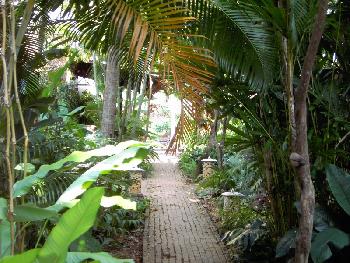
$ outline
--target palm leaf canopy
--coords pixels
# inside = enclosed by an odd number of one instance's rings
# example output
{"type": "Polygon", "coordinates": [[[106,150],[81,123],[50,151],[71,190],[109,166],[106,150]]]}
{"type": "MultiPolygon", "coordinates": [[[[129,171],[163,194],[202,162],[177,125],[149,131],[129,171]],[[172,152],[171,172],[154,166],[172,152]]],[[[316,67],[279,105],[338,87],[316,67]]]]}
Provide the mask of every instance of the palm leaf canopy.
{"type": "Polygon", "coordinates": [[[214,75],[215,65],[212,53],[201,45],[193,45],[194,41],[200,43],[201,35],[189,34],[188,30],[197,18],[189,15],[190,11],[186,6],[185,2],[178,0],[170,0],[166,1],[158,0],[151,1],[145,0],[105,0],[97,1],[93,4],[80,1],[71,1],[65,12],[69,19],[64,25],[66,34],[70,39],[81,42],[88,48],[105,54],[111,46],[119,50],[120,60],[131,60],[135,71],[141,76],[145,76],[145,72],[150,72],[155,69],[167,87],[172,87],[186,103],[185,112],[192,118],[200,117],[199,111],[204,109],[197,105],[203,105],[203,94],[208,94],[208,87],[214,75]],[[189,112],[199,112],[194,115],[189,112]]]}
{"type": "Polygon", "coordinates": [[[202,41],[202,44],[213,51],[215,59],[220,68],[237,81],[246,83],[252,88],[256,90],[266,89],[275,79],[279,77],[278,66],[280,62],[279,56],[281,45],[281,36],[284,36],[291,40],[291,44],[294,49],[300,49],[301,41],[307,39],[305,36],[309,31],[315,9],[315,1],[298,0],[292,1],[284,1],[288,6],[278,6],[276,1],[264,0],[259,1],[255,0],[247,0],[243,1],[233,0],[188,0],[189,7],[195,17],[199,18],[191,30],[207,37],[207,41],[202,41]]]}

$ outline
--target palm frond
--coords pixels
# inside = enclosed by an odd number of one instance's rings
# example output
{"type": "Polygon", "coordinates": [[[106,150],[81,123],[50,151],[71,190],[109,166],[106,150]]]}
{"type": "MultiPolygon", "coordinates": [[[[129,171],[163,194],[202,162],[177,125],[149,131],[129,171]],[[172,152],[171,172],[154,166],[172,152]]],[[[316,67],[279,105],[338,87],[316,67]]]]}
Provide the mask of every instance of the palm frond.
{"type": "Polygon", "coordinates": [[[36,205],[46,207],[54,204],[59,198],[74,181],[78,178],[79,174],[75,174],[70,172],[56,172],[46,177],[28,193],[27,197],[29,202],[36,204],[36,205]]]}
{"type": "MultiPolygon", "coordinates": [[[[165,2],[161,0],[148,1],[144,0],[125,1],[121,0],[105,0],[89,7],[89,12],[81,12],[80,0],[69,6],[74,22],[69,21],[65,24],[67,36],[82,43],[88,48],[97,50],[104,53],[112,46],[123,50],[128,49],[128,57],[132,62],[137,72],[141,77],[145,77],[145,71],[151,71],[153,64],[157,62],[159,77],[165,82],[174,87],[179,93],[183,99],[191,101],[193,105],[203,105],[202,100],[203,94],[207,93],[207,87],[213,77],[212,70],[215,66],[211,53],[206,48],[193,46],[192,38],[201,38],[187,33],[188,26],[196,19],[188,15],[189,11],[182,0],[170,0],[165,2]],[[199,94],[196,96],[189,96],[189,94],[199,94]]],[[[185,118],[192,117],[197,115],[189,115],[185,118]]],[[[179,133],[184,130],[178,129],[179,133]]]]}
{"type": "Polygon", "coordinates": [[[248,1],[208,0],[189,1],[189,7],[195,16],[199,18],[199,22],[193,26],[194,32],[205,35],[208,39],[207,41],[201,41],[203,45],[213,50],[216,61],[221,68],[241,82],[245,82],[258,89],[270,83],[274,75],[278,49],[275,42],[275,35],[274,28],[270,21],[266,18],[266,14],[261,12],[264,2],[248,1]]]}

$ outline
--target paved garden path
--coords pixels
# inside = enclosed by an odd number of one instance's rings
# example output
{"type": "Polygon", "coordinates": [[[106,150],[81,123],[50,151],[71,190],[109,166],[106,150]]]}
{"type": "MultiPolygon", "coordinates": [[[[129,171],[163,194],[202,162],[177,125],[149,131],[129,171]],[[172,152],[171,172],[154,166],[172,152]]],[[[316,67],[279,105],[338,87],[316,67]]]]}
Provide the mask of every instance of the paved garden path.
{"type": "Polygon", "coordinates": [[[154,174],[142,182],[142,193],[151,200],[149,216],[146,218],[143,242],[143,263],[171,263],[175,262],[208,263],[224,263],[228,262],[224,254],[225,250],[224,245],[219,241],[219,237],[214,226],[205,210],[200,205],[196,197],[193,192],[193,186],[186,183],[180,174],[176,164],[177,158],[160,155],[160,161],[154,164],[154,174]]]}

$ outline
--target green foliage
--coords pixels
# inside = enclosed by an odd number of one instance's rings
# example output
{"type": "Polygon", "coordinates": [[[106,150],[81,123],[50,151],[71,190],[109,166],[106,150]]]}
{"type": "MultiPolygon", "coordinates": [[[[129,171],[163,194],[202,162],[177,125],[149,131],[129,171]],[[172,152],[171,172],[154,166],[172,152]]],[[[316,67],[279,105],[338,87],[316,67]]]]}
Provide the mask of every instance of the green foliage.
{"type": "Polygon", "coordinates": [[[206,178],[205,178],[200,182],[200,186],[204,188],[212,188],[216,190],[219,194],[223,191],[228,191],[236,187],[236,183],[229,172],[225,169],[221,170],[218,170],[214,171],[212,175],[206,178]]]}
{"type": "MultiPolygon", "coordinates": [[[[207,149],[208,137],[204,136],[201,136],[197,134],[193,134],[186,140],[186,146],[185,150],[181,153],[178,164],[180,169],[183,173],[185,175],[193,179],[195,179],[200,174],[202,165],[201,163],[201,159],[205,158],[207,153],[206,151],[207,149]]],[[[215,154],[213,152],[210,152],[209,155],[215,158],[215,154]]]]}
{"type": "Polygon", "coordinates": [[[14,218],[16,222],[24,222],[41,221],[45,219],[56,217],[58,217],[58,213],[50,209],[37,207],[34,205],[30,204],[26,204],[24,205],[17,205],[14,210],[15,216],[15,218],[14,218]]]}
{"type": "MultiPolygon", "coordinates": [[[[322,207],[316,206],[314,218],[314,230],[311,247],[311,256],[314,263],[321,263],[326,261],[333,256],[337,254],[335,253],[350,244],[350,235],[332,225],[334,224],[330,218],[330,215],[326,213],[322,207]],[[330,249],[330,244],[334,249],[330,249]]],[[[347,209],[349,208],[349,196],[348,198],[349,180],[350,176],[346,171],[334,165],[326,165],[327,180],[331,191],[339,205],[343,208],[346,213],[350,215],[347,209]]],[[[276,248],[276,257],[283,257],[287,255],[291,248],[295,248],[296,230],[289,230],[279,242],[276,248]]]]}
{"type": "Polygon", "coordinates": [[[312,242],[311,255],[312,259],[314,263],[320,263],[324,262],[331,257],[333,253],[332,252],[329,246],[329,243],[332,243],[337,249],[341,249],[350,244],[350,239],[349,235],[340,230],[336,228],[329,228],[321,232],[316,235],[312,242]]]}
{"type": "Polygon", "coordinates": [[[10,238],[9,240],[10,232],[10,224],[7,217],[7,213],[8,209],[7,200],[5,199],[0,197],[0,246],[0,253],[1,257],[6,256],[10,254],[10,248],[9,250],[10,244],[10,238]]]}
{"type": "MultiPolygon", "coordinates": [[[[114,159],[119,162],[119,164],[127,158],[131,158],[132,153],[137,153],[137,149],[130,152],[124,153],[125,158],[121,160],[116,155],[120,154],[129,147],[135,146],[139,146],[140,143],[133,141],[129,141],[124,143],[120,143],[118,146],[114,146],[110,145],[99,149],[93,150],[86,152],[81,152],[77,151],[62,159],[52,164],[48,165],[44,165],[40,167],[36,173],[21,180],[17,182],[14,186],[14,194],[16,197],[21,196],[27,193],[34,184],[37,183],[46,176],[47,176],[50,171],[57,170],[61,168],[66,164],[71,162],[78,163],[85,162],[90,158],[94,156],[108,156],[113,155],[114,159]]],[[[109,169],[113,169],[113,165],[110,163],[114,160],[107,162],[112,165],[109,169]]],[[[96,170],[95,172],[101,172],[101,170],[96,170]]]]}
{"type": "Polygon", "coordinates": [[[98,262],[109,263],[131,263],[135,262],[133,260],[123,259],[118,259],[114,258],[107,253],[103,252],[98,253],[80,252],[69,252],[67,256],[66,261],[68,263],[77,263],[84,262],[89,259],[94,260],[98,262]]]}
{"type": "Polygon", "coordinates": [[[222,210],[220,214],[222,219],[221,223],[223,230],[227,231],[237,229],[243,228],[247,225],[253,222],[254,220],[259,219],[266,222],[266,217],[262,214],[253,209],[251,204],[245,200],[239,201],[241,200],[236,200],[236,202],[232,202],[229,208],[222,210]]]}
{"type": "Polygon", "coordinates": [[[226,233],[224,238],[228,241],[226,245],[234,246],[235,250],[240,252],[240,260],[245,260],[249,262],[257,260],[270,260],[273,253],[269,232],[265,224],[260,220],[258,219],[253,221],[249,224],[242,228],[235,229],[226,233]]]}
{"type": "Polygon", "coordinates": [[[170,123],[168,122],[164,122],[164,123],[156,125],[155,127],[155,131],[160,134],[169,133],[170,131],[170,123]]]}
{"type": "Polygon", "coordinates": [[[136,229],[143,223],[145,211],[149,205],[148,200],[137,199],[137,204],[135,210],[125,209],[121,209],[121,207],[114,207],[104,211],[98,216],[98,220],[96,225],[94,228],[94,234],[100,242],[100,243],[105,245],[112,241],[110,237],[116,237],[121,234],[125,234],[132,230],[136,229]]]}
{"type": "MultiPolygon", "coordinates": [[[[25,201],[30,190],[42,184],[49,174],[62,170],[69,170],[81,163],[90,163],[88,167],[85,171],[77,175],[67,188],[63,188],[61,193],[58,199],[54,205],[48,208],[40,208],[32,204],[26,204],[15,206],[15,218],[16,222],[25,222],[32,225],[34,221],[41,221],[46,220],[41,229],[36,246],[38,245],[42,235],[47,232],[45,228],[52,224],[47,224],[49,221],[56,222],[59,217],[59,221],[49,234],[45,234],[47,237],[42,249],[37,254],[35,251],[27,254],[15,256],[31,259],[30,255],[34,257],[38,254],[38,262],[54,261],[61,262],[65,260],[67,251],[72,242],[94,225],[97,212],[100,205],[113,210],[115,206],[119,206],[117,210],[122,217],[120,228],[130,229],[139,225],[142,219],[141,215],[144,213],[144,206],[138,207],[135,201],[127,200],[121,196],[116,196],[114,191],[109,191],[106,197],[103,196],[104,188],[93,188],[84,195],[81,200],[75,198],[84,193],[93,183],[100,185],[100,182],[96,182],[102,173],[105,178],[111,175],[112,171],[119,171],[126,170],[139,164],[148,156],[149,152],[146,144],[134,141],[128,141],[119,144],[116,146],[110,145],[97,149],[85,152],[81,152],[77,151],[51,165],[43,165],[33,174],[17,182],[14,187],[14,192],[16,197],[23,197],[25,201]],[[71,208],[61,216],[58,213],[67,207],[71,208]],[[111,156],[102,161],[100,159],[106,156],[111,156]],[[134,213],[134,217],[129,215],[134,213]]],[[[9,223],[7,219],[7,205],[5,199],[0,199],[0,226],[1,232],[0,239],[2,256],[8,255],[9,239],[9,223]]],[[[94,255],[90,254],[81,255],[75,254],[72,260],[79,257],[89,256],[89,258],[94,258],[94,255]]],[[[112,183],[117,186],[120,182],[117,180],[112,183]]],[[[7,262],[13,258],[3,258],[7,262]]],[[[102,254],[99,256],[107,258],[107,255],[102,254]]],[[[35,195],[36,191],[29,193],[35,195]]],[[[151,156],[156,156],[154,152],[151,156]]]]}
{"type": "Polygon", "coordinates": [[[189,177],[194,178],[196,174],[197,167],[197,163],[193,157],[189,152],[185,152],[181,154],[179,161],[179,167],[183,173],[185,175],[189,177]]]}
{"type": "Polygon", "coordinates": [[[256,162],[250,159],[249,155],[245,154],[242,152],[234,153],[236,152],[226,153],[223,169],[217,170],[209,177],[204,179],[199,185],[205,188],[211,187],[220,191],[229,191],[232,189],[236,189],[242,193],[249,195],[260,189],[262,182],[262,180],[256,167],[256,162]]]}
{"type": "Polygon", "coordinates": [[[333,195],[338,203],[344,210],[350,217],[350,176],[346,171],[339,168],[334,165],[328,165],[326,168],[327,180],[333,195]]]}
{"type": "Polygon", "coordinates": [[[40,252],[40,249],[33,249],[29,250],[24,252],[24,253],[13,256],[11,256],[5,257],[0,260],[0,263],[15,263],[19,262],[28,263],[36,262],[37,257],[39,252],[40,252]]]}
{"type": "Polygon", "coordinates": [[[64,262],[65,260],[69,245],[80,236],[93,226],[104,190],[101,188],[93,188],[88,190],[81,200],[72,208],[65,212],[58,223],[51,232],[44,245],[41,249],[38,255],[38,261],[47,262],[51,261],[56,262],[64,262]]]}
{"type": "Polygon", "coordinates": [[[104,260],[104,262],[133,262],[131,261],[124,261],[115,259],[106,253],[68,253],[68,248],[71,243],[93,226],[100,204],[104,191],[102,188],[92,188],[87,191],[79,202],[73,207],[63,214],[59,221],[51,232],[42,248],[29,250],[20,255],[4,257],[4,258],[0,260],[1,263],[20,262],[26,263],[43,262],[80,262],[86,259],[91,259],[104,260]]]}
{"type": "Polygon", "coordinates": [[[279,241],[276,247],[276,258],[278,258],[286,256],[292,248],[295,248],[295,243],[297,232],[296,228],[291,230],[289,230],[279,241]]]}

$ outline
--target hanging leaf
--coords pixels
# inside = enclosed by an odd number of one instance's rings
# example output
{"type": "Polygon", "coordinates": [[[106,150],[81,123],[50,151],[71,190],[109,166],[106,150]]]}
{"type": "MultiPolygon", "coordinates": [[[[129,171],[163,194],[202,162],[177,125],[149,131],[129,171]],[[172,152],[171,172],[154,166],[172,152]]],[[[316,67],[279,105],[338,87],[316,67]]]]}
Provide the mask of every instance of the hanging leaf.
{"type": "MultiPolygon", "coordinates": [[[[27,173],[30,174],[34,173],[35,171],[35,166],[33,164],[29,163],[26,164],[27,173]]],[[[24,163],[21,163],[17,165],[14,169],[20,171],[24,171],[24,163]]]]}
{"type": "Polygon", "coordinates": [[[289,253],[290,249],[295,248],[295,243],[297,231],[296,229],[291,229],[293,230],[289,230],[279,241],[276,247],[276,258],[282,257],[287,255],[289,253]]]}
{"type": "Polygon", "coordinates": [[[142,161],[147,155],[144,148],[140,147],[132,147],[125,150],[119,154],[112,156],[101,162],[89,169],[70,185],[67,190],[63,193],[56,203],[58,206],[62,203],[66,203],[76,198],[90,187],[92,183],[96,181],[101,173],[101,172],[113,170],[127,170],[141,163],[142,161]],[[143,152],[140,155],[139,151],[143,152]]]}
{"type": "Polygon", "coordinates": [[[37,221],[58,216],[58,214],[54,211],[50,210],[46,208],[41,208],[31,204],[26,204],[24,205],[20,205],[15,207],[14,210],[14,214],[15,212],[14,218],[16,222],[26,222],[37,221]]]}
{"type": "Polygon", "coordinates": [[[101,202],[101,206],[106,207],[111,207],[117,205],[124,209],[129,210],[136,210],[136,203],[137,202],[122,198],[121,196],[115,196],[107,197],[103,196],[101,202]]]}
{"type": "Polygon", "coordinates": [[[321,263],[325,261],[332,256],[332,252],[328,244],[332,243],[336,248],[341,249],[346,246],[350,244],[350,242],[349,235],[342,231],[336,228],[329,228],[317,234],[313,242],[312,243],[311,251],[311,256],[314,263],[321,263]]]}
{"type": "Polygon", "coordinates": [[[43,247],[40,251],[37,260],[40,262],[64,262],[66,258],[69,245],[76,239],[84,233],[91,227],[93,226],[104,190],[103,188],[92,188],[86,192],[80,201],[72,208],[65,212],[57,224],[53,229],[47,239],[43,247]]]}
{"type": "Polygon", "coordinates": [[[0,263],[31,263],[35,262],[37,256],[40,250],[41,249],[31,249],[33,250],[29,250],[21,254],[13,256],[9,256],[4,258],[1,260],[0,259],[0,263]]]}
{"type": "Polygon", "coordinates": [[[7,204],[7,200],[3,198],[0,198],[0,258],[5,256],[10,255],[10,248],[11,242],[9,236],[10,238],[10,224],[7,218],[7,213],[8,209],[7,204]]]}
{"type": "Polygon", "coordinates": [[[124,150],[130,147],[137,146],[146,145],[136,141],[127,141],[118,144],[117,146],[109,145],[105,146],[101,148],[85,152],[77,151],[72,153],[66,157],[52,164],[48,165],[42,165],[36,173],[23,179],[19,181],[14,184],[14,196],[18,197],[22,196],[28,192],[34,184],[38,183],[42,179],[47,176],[48,172],[57,170],[61,168],[69,162],[80,163],[87,161],[90,157],[96,157],[109,156],[121,153],[124,150]]]}
{"type": "Polygon", "coordinates": [[[350,214],[350,176],[347,172],[342,169],[341,169],[334,165],[327,165],[326,170],[327,180],[333,195],[338,203],[344,210],[349,216],[350,214]]]}

